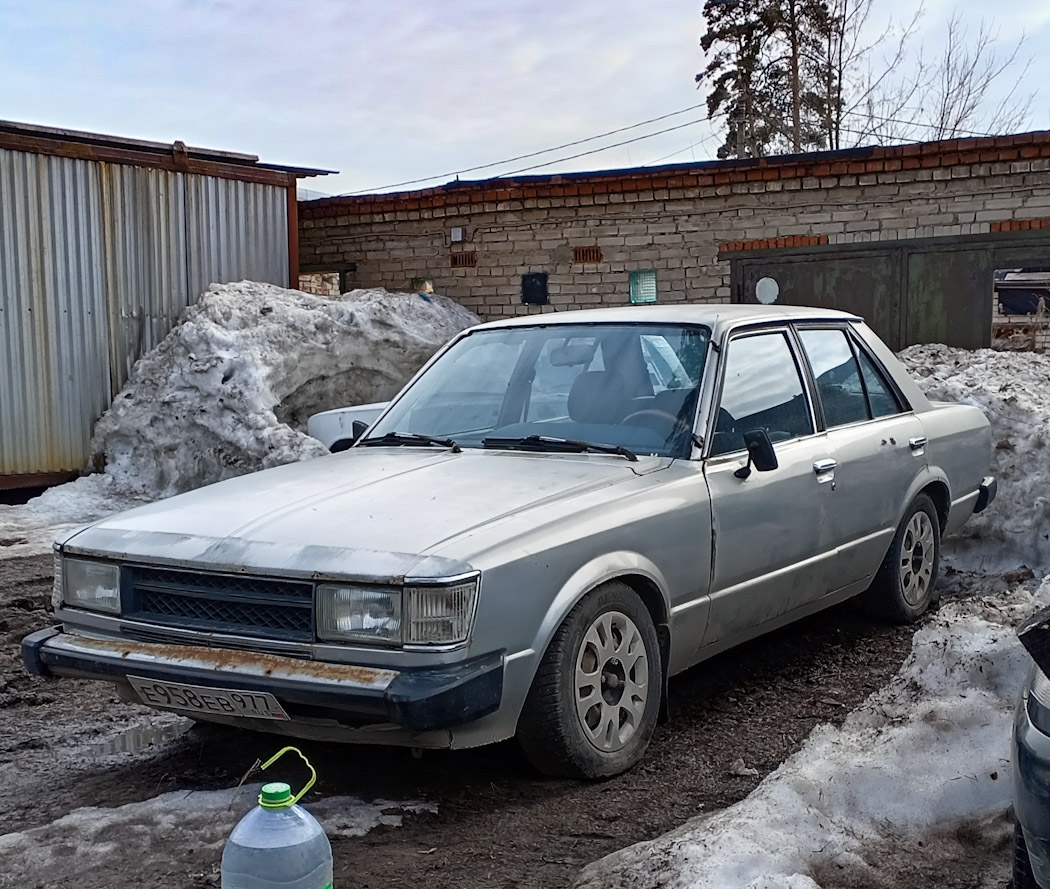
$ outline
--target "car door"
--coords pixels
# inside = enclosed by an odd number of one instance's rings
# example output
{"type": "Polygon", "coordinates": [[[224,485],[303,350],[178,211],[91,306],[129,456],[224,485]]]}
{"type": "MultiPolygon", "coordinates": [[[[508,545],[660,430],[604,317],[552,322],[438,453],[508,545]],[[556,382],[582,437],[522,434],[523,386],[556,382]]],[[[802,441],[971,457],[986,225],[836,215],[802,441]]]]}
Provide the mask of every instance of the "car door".
{"type": "Polygon", "coordinates": [[[833,591],[869,580],[878,568],[892,540],[907,493],[915,477],[926,465],[925,439],[921,422],[910,410],[881,367],[844,326],[798,326],[798,333],[818,394],[818,422],[826,431],[838,461],[833,471],[832,497],[828,499],[829,525],[837,552],[832,583],[833,591]]]}
{"type": "Polygon", "coordinates": [[[826,505],[832,492],[827,473],[815,471],[834,459],[834,451],[825,434],[818,433],[799,355],[787,328],[737,334],[726,344],[716,412],[712,420],[704,471],[710,493],[714,544],[710,615],[704,646],[734,644],[793,611],[821,598],[828,589],[828,547],[826,531],[826,505]],[[735,473],[748,462],[742,434],[763,427],[771,438],[779,465],[775,470],[738,477],[735,473]]]}

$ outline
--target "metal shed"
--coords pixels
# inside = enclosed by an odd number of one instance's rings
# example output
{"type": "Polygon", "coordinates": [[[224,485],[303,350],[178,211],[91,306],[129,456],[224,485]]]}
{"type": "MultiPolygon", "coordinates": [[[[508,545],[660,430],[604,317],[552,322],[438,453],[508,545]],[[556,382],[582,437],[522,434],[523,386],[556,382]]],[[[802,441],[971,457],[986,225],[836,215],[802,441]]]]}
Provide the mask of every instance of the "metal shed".
{"type": "Polygon", "coordinates": [[[0,121],[0,489],[56,481],[82,468],[88,460],[91,428],[126,380],[134,362],[165,337],[180,314],[210,284],[249,279],[297,287],[298,267],[297,179],[332,171],[261,164],[256,156],[143,141],[0,121]]]}

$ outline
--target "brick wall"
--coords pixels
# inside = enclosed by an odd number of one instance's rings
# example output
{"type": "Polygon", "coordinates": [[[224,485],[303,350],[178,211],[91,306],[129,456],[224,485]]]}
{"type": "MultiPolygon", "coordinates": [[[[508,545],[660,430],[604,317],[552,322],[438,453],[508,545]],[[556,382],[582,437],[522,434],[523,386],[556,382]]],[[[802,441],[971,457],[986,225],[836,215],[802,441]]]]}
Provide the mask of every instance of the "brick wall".
{"type": "Polygon", "coordinates": [[[333,297],[340,295],[340,276],[338,272],[315,272],[299,274],[298,289],[304,292],[320,296],[333,297]]]}
{"type": "Polygon", "coordinates": [[[447,294],[486,318],[570,308],[625,304],[630,270],[656,269],[660,302],[729,300],[729,254],[735,252],[993,233],[1040,227],[1050,214],[1050,131],[1002,137],[960,140],[753,160],[729,161],[651,169],[456,184],[409,193],[326,199],[300,204],[300,262],[304,272],[356,267],[358,285],[405,289],[412,277],[430,277],[437,292],[447,294]],[[521,274],[547,271],[551,306],[521,305],[521,274]],[[600,261],[573,262],[573,247],[600,247],[600,261]],[[452,243],[452,228],[464,228],[465,241],[452,243]]]}

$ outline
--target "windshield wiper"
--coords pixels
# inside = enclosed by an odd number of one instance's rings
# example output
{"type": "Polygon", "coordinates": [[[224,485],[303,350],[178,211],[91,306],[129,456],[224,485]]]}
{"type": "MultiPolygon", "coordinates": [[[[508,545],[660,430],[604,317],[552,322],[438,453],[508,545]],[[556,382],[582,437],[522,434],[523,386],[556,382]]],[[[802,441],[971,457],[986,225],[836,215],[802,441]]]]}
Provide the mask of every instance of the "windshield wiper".
{"type": "Polygon", "coordinates": [[[537,435],[530,435],[525,437],[487,437],[482,440],[482,446],[489,448],[519,449],[539,451],[557,449],[575,452],[595,451],[623,456],[632,462],[637,462],[638,458],[633,452],[620,445],[605,445],[576,440],[537,435]]]}
{"type": "Polygon", "coordinates": [[[461,448],[453,439],[432,436],[415,433],[405,433],[393,431],[378,437],[364,439],[359,442],[359,446],[384,445],[417,445],[426,446],[435,445],[450,448],[453,453],[461,453],[461,448]]]}

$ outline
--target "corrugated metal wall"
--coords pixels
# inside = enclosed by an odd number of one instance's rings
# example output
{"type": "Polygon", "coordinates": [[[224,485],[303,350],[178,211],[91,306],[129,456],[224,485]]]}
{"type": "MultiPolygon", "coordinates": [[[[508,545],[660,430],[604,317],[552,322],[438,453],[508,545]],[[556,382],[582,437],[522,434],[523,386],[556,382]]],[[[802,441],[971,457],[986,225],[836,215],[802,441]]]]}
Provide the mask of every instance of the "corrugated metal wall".
{"type": "Polygon", "coordinates": [[[0,150],[0,476],[81,469],[87,463],[91,428],[125,381],[135,361],[165,337],[182,310],[210,284],[246,279],[288,284],[287,192],[286,188],[155,169],[0,150]]]}

